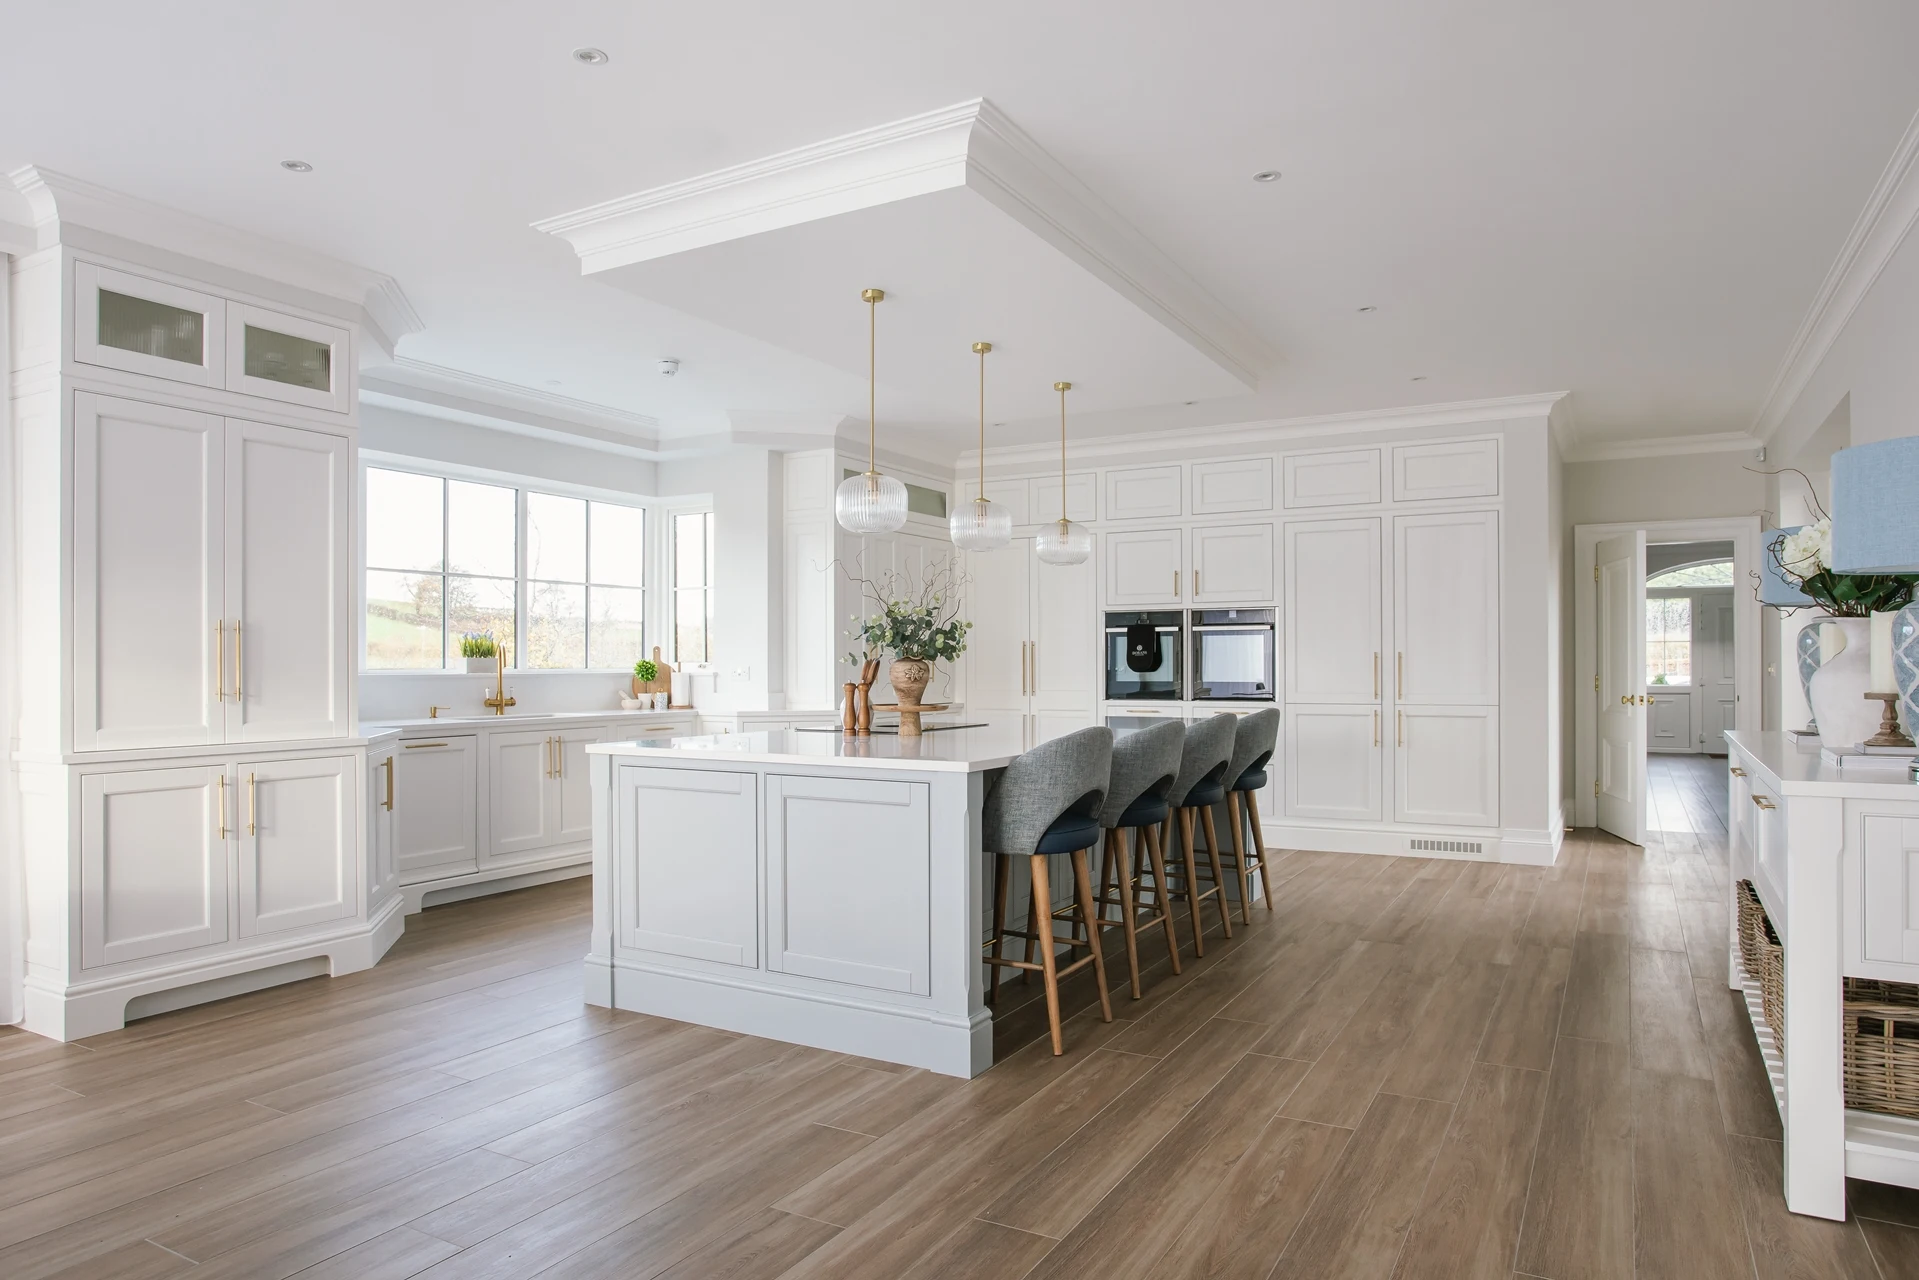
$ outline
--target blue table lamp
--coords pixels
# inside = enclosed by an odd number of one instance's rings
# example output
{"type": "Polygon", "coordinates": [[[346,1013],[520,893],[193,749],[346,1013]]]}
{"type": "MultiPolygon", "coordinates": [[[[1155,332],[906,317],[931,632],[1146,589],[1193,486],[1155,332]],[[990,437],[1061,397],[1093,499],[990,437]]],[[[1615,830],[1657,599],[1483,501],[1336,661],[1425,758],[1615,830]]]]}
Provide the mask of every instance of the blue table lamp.
{"type": "MultiPolygon", "coordinates": [[[[1832,458],[1832,559],[1834,571],[1867,574],[1919,574],[1919,436],[1906,436],[1840,450],[1832,458]]],[[[1900,693],[1904,723],[1909,730],[1919,719],[1919,602],[1902,608],[1893,622],[1893,674],[1900,693]]]]}

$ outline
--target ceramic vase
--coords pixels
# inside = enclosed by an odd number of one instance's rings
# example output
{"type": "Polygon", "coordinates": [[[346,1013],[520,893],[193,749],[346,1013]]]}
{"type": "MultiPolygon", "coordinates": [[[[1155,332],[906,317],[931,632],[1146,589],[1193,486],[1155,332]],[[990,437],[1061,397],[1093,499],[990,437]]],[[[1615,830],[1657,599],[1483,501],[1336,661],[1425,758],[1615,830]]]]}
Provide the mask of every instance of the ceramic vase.
{"type": "Polygon", "coordinates": [[[1823,745],[1836,749],[1855,748],[1878,731],[1884,704],[1864,698],[1870,686],[1870,619],[1849,617],[1824,619],[1820,628],[1824,660],[1809,684],[1809,696],[1823,745]]]}
{"type": "Polygon", "coordinates": [[[1893,646],[1893,666],[1896,685],[1901,695],[1900,708],[1901,726],[1908,736],[1915,736],[1915,727],[1919,727],[1919,601],[1906,606],[1895,615],[1892,628],[1893,646]]]}
{"type": "Polygon", "coordinates": [[[897,703],[903,707],[918,706],[934,672],[931,663],[923,660],[901,658],[893,660],[889,669],[889,682],[894,692],[897,703]]]}
{"type": "MultiPolygon", "coordinates": [[[[1824,615],[1811,615],[1799,631],[1796,642],[1796,668],[1809,708],[1811,680],[1822,663],[1820,636],[1820,626],[1826,619],[1824,615]]],[[[1807,732],[1818,733],[1818,723],[1815,715],[1807,727],[1807,732]]]]}

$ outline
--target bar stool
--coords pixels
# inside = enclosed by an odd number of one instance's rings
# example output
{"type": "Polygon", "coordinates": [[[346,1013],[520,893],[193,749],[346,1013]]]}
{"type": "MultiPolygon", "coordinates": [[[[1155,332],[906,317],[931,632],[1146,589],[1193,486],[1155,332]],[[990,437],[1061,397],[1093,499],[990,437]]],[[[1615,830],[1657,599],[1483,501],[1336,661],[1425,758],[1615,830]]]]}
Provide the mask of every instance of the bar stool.
{"type": "Polygon", "coordinates": [[[1247,911],[1252,871],[1257,868],[1267,910],[1272,910],[1272,895],[1265,847],[1257,807],[1256,793],[1269,782],[1265,769],[1274,752],[1282,713],[1276,709],[1267,709],[1239,718],[1235,733],[1233,751],[1226,772],[1226,800],[1231,830],[1230,864],[1240,882],[1240,912],[1242,923],[1250,923],[1247,911]],[[1248,856],[1242,843],[1242,822],[1249,822],[1253,852],[1248,856]],[[1241,796],[1244,795],[1245,817],[1241,811],[1241,796]]]}
{"type": "Polygon", "coordinates": [[[1142,998],[1137,940],[1138,930],[1158,924],[1164,928],[1173,973],[1181,973],[1176,933],[1172,920],[1166,870],[1159,841],[1160,827],[1170,813],[1166,796],[1179,771],[1185,734],[1179,721],[1169,720],[1115,739],[1108,792],[1097,821],[1106,832],[1101,888],[1095,901],[1099,928],[1120,926],[1124,933],[1132,999],[1142,998]],[[1141,860],[1147,862],[1151,878],[1152,906],[1142,909],[1139,902],[1141,860]],[[1106,915],[1109,906],[1120,909],[1117,920],[1106,915]],[[1153,913],[1141,919],[1140,910],[1149,908],[1153,913]]]}
{"type": "Polygon", "coordinates": [[[1093,968],[1104,1021],[1112,1020],[1098,928],[1088,928],[1086,940],[1055,936],[1048,861],[1055,854],[1071,854],[1075,894],[1082,921],[1096,919],[1085,851],[1100,843],[1101,829],[1097,820],[1111,773],[1114,734],[1106,727],[1084,729],[1036,747],[1013,760],[992,785],[984,801],[982,844],[985,851],[995,854],[992,939],[986,946],[985,962],[992,967],[990,999],[997,1003],[1002,967],[1042,973],[1053,1051],[1056,1056],[1064,1051],[1059,1008],[1059,980],[1090,963],[1093,968]],[[1031,890],[1026,931],[1008,930],[1006,922],[1013,858],[1029,858],[1031,890]],[[1002,945],[1008,936],[1026,939],[1025,960],[1005,958],[1002,945]],[[1061,967],[1054,948],[1086,949],[1090,954],[1061,967]]]}
{"type": "Polygon", "coordinates": [[[1167,795],[1172,811],[1163,824],[1170,840],[1176,818],[1184,865],[1176,865],[1175,874],[1181,878],[1175,893],[1189,903],[1196,956],[1204,957],[1200,902],[1204,897],[1216,897],[1225,938],[1233,936],[1230,914],[1223,891],[1223,875],[1212,809],[1225,798],[1224,780],[1234,745],[1237,718],[1226,712],[1186,727],[1179,772],[1167,795]],[[1194,833],[1196,817],[1206,834],[1210,867],[1210,887],[1201,890],[1194,845],[1194,833]]]}

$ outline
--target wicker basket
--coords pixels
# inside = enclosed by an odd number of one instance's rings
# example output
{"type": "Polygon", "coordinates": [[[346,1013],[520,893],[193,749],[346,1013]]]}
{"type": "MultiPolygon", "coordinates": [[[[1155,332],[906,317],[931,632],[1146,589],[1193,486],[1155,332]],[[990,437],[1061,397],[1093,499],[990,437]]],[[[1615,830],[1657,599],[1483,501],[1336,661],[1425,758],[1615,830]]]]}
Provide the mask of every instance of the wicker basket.
{"type": "Polygon", "coordinates": [[[1743,966],[1747,974],[1757,980],[1759,973],[1759,955],[1753,939],[1758,936],[1757,923],[1763,916],[1763,910],[1751,880],[1740,880],[1735,887],[1735,899],[1737,916],[1736,931],[1743,966]]]}
{"type": "Polygon", "coordinates": [[[1843,1006],[1842,1062],[1846,1105],[1854,1108],[1919,1118],[1919,985],[1848,978],[1843,1006]]]}
{"type": "Polygon", "coordinates": [[[1748,977],[1760,985],[1763,1016],[1777,1043],[1784,1043],[1784,970],[1783,947],[1767,916],[1751,882],[1743,880],[1737,886],[1738,937],[1742,961],[1748,977]]]}

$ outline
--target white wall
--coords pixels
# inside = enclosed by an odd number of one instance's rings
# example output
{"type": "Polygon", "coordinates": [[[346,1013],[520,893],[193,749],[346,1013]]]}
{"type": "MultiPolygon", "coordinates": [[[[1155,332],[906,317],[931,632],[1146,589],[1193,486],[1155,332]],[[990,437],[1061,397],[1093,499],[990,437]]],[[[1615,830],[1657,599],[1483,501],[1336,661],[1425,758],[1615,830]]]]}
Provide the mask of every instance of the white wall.
{"type": "Polygon", "coordinates": [[[1505,829],[1543,832],[1550,841],[1560,829],[1561,773],[1557,756],[1554,693],[1561,685],[1554,621],[1560,611],[1561,574],[1554,566],[1550,511],[1554,497],[1552,445],[1544,418],[1532,422],[1508,424],[1504,430],[1503,595],[1500,666],[1501,820],[1505,829]]]}
{"type": "MultiPolygon", "coordinates": [[[[0,1024],[16,1023],[23,1014],[19,997],[24,973],[25,930],[23,912],[21,837],[17,799],[18,778],[10,762],[19,748],[15,699],[16,663],[8,662],[0,670],[0,746],[6,747],[8,766],[0,770],[0,1024]]],[[[0,288],[0,635],[9,653],[18,653],[14,560],[17,543],[13,501],[14,449],[11,425],[11,386],[10,289],[0,288]]],[[[11,259],[0,253],[0,283],[4,283],[11,259]]]]}
{"type": "Polygon", "coordinates": [[[781,594],[783,525],[782,510],[782,474],[777,455],[765,449],[737,448],[721,456],[659,464],[662,498],[710,494],[715,515],[714,679],[696,684],[696,704],[704,711],[783,709],[785,680],[781,594]]]}

